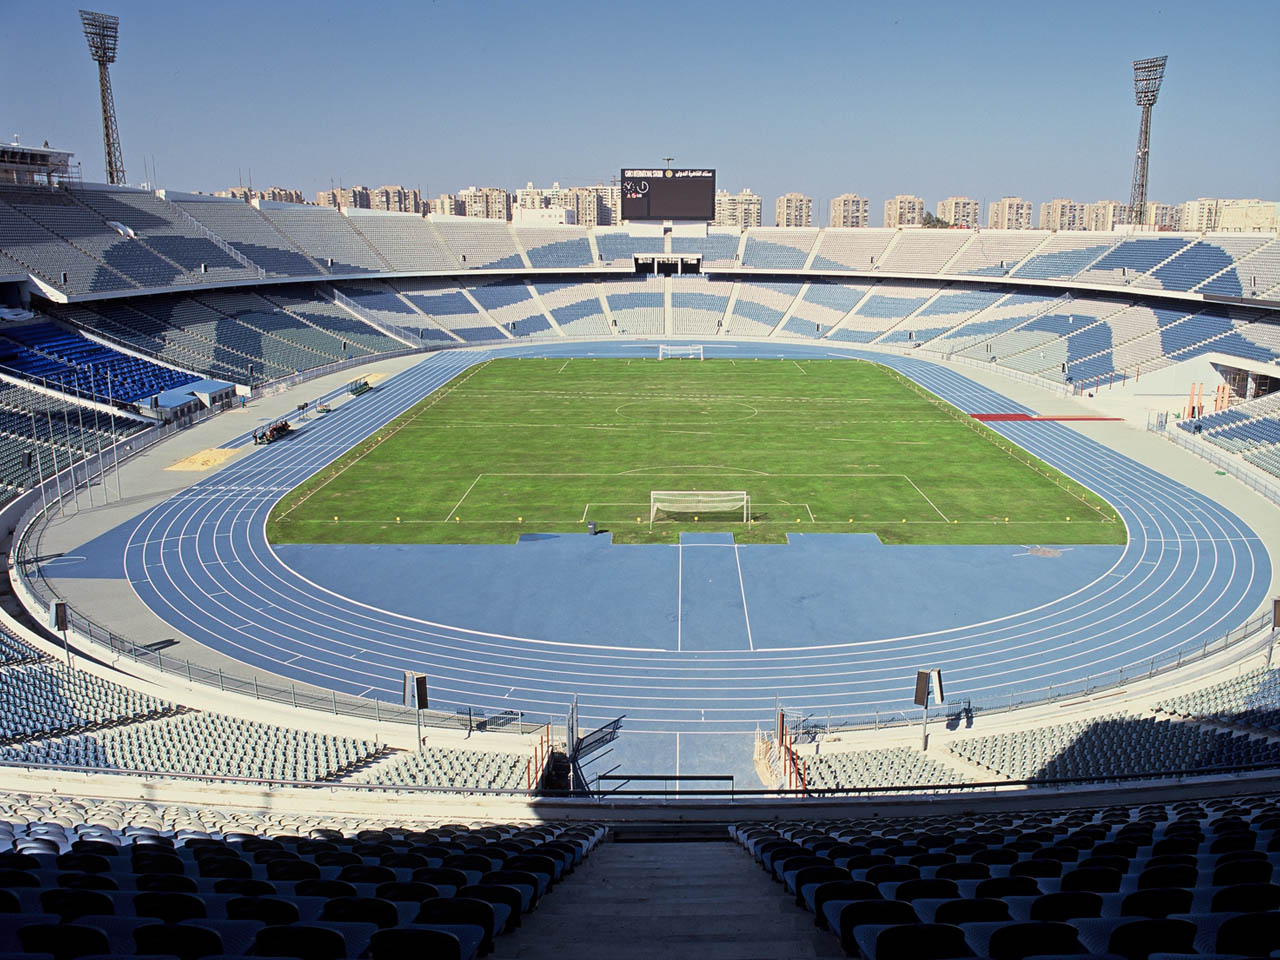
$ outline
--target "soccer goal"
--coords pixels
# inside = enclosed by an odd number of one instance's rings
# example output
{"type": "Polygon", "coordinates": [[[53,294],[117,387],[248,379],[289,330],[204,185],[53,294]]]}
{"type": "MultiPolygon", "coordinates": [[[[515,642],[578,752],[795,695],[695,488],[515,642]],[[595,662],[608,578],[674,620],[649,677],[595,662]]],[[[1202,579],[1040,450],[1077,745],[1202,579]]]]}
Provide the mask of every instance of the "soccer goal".
{"type": "Polygon", "coordinates": [[[749,522],[750,514],[750,497],[746,491],[687,491],[651,491],[649,529],[658,519],[684,519],[691,516],[740,516],[743,523],[749,522]]]}
{"type": "Polygon", "coordinates": [[[678,345],[658,344],[658,359],[683,358],[703,360],[703,344],[689,345],[678,345]]]}

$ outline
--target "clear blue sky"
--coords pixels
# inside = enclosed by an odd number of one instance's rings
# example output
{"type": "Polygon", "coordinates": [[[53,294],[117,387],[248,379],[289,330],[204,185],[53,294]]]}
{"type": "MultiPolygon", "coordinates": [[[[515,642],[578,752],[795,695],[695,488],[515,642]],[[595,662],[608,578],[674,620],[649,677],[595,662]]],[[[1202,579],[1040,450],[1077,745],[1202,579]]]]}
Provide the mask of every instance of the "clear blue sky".
{"type": "MultiPolygon", "coordinates": [[[[143,157],[154,157],[161,187],[213,191],[244,179],[301,188],[310,196],[331,183],[403,183],[436,194],[468,186],[606,182],[623,165],[657,164],[668,154],[679,165],[716,167],[721,188],[750,187],[765,198],[768,223],[775,195],[794,189],[813,195],[824,218],[828,198],[849,190],[871,198],[874,223],[884,198],[899,192],[922,195],[930,207],[952,193],[987,200],[1014,193],[1037,203],[1052,197],[1127,200],[1138,121],[1130,61],[1164,53],[1170,61],[1153,122],[1150,199],[1172,202],[1208,195],[1280,199],[1280,1],[1011,3],[697,2],[686,4],[411,2],[382,4],[85,0],[121,17],[120,61],[111,68],[126,166],[132,183],[143,179],[143,157]]],[[[96,79],[73,3],[7,3],[0,80],[3,132],[76,151],[88,180],[104,180],[96,79]]]]}

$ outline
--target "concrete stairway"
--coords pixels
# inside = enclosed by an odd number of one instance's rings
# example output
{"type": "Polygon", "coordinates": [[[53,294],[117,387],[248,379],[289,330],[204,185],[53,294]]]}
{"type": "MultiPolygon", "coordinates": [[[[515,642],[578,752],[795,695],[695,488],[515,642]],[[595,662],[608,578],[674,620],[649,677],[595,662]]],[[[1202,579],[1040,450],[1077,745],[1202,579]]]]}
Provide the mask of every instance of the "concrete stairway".
{"type": "Polygon", "coordinates": [[[815,927],[812,915],[794,905],[794,898],[765,874],[743,849],[729,842],[608,843],[597,849],[574,875],[562,883],[525,920],[520,929],[496,941],[493,960],[519,960],[590,958],[594,960],[737,960],[844,957],[836,936],[815,927]]]}

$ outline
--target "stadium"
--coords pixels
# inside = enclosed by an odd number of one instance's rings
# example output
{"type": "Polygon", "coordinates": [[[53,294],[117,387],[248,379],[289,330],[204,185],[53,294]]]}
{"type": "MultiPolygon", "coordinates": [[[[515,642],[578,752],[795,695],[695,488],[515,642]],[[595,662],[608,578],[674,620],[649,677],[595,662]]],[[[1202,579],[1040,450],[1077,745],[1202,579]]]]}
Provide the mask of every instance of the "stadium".
{"type": "MultiPolygon", "coordinates": [[[[1280,239],[1272,230],[1070,230],[713,225],[716,170],[621,167],[622,223],[578,226],[239,199],[125,183],[107,65],[115,60],[115,18],[80,12],[101,82],[108,182],[90,182],[64,149],[0,144],[0,484],[10,583],[0,610],[0,956],[538,957],[542,956],[1255,957],[1279,951],[1280,681],[1272,661],[1280,599],[1280,239]]],[[[1142,113],[1132,209],[1144,209],[1151,106],[1139,60],[1134,81],[1142,113]]]]}

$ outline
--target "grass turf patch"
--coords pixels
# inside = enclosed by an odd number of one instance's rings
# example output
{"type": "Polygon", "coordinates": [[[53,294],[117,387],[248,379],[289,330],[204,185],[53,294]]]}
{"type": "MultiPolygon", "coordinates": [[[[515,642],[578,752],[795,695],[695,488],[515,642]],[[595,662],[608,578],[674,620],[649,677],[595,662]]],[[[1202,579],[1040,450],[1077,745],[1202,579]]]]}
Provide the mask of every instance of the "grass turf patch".
{"type": "Polygon", "coordinates": [[[1113,509],[1094,494],[899,374],[865,361],[496,359],[469,369],[288,494],[270,514],[267,536],[276,543],[510,543],[521,533],[581,533],[590,519],[620,542],[675,542],[681,531],[731,531],[739,542],[782,542],[788,533],[875,532],[885,543],[1020,544],[1124,543],[1125,531],[1113,509]],[[745,490],[751,498],[751,522],[726,515],[668,518],[648,529],[651,490],[745,490]]]}

